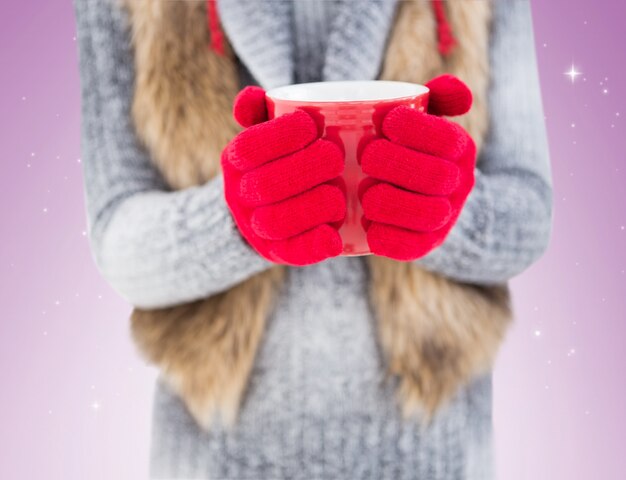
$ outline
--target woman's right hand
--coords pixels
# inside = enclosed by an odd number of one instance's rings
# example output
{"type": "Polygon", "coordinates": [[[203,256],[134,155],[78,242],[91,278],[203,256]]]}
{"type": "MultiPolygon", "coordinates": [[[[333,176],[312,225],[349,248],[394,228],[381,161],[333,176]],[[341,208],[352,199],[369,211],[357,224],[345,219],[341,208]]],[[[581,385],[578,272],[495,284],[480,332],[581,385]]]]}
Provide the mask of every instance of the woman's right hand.
{"type": "Polygon", "coordinates": [[[315,120],[302,109],[268,121],[264,90],[259,87],[246,87],[238,94],[234,104],[234,118],[246,129],[236,136],[223,151],[221,160],[224,180],[225,198],[236,224],[242,235],[261,256],[275,263],[301,266],[315,263],[341,254],[342,242],[338,230],[346,215],[345,189],[341,176],[344,166],[343,152],[334,142],[321,138],[315,120]]]}

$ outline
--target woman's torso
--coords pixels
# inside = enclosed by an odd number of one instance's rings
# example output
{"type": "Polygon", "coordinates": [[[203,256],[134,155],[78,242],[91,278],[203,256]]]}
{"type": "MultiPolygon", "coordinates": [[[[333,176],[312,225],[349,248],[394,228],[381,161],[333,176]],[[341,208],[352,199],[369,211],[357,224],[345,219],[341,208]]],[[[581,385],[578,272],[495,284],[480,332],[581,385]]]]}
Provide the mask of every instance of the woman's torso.
{"type": "MultiPolygon", "coordinates": [[[[231,431],[215,423],[209,432],[201,430],[187,412],[182,402],[161,382],[157,387],[152,438],[152,471],[157,478],[248,479],[423,479],[434,480],[489,479],[491,475],[491,376],[487,375],[474,381],[439,412],[429,426],[423,426],[418,419],[403,419],[395,400],[396,380],[385,377],[385,361],[378,346],[376,320],[368,300],[368,264],[360,257],[340,257],[302,268],[289,268],[287,280],[267,324],[236,424],[231,431]]],[[[324,0],[293,2],[294,78],[298,83],[322,80],[328,27],[335,13],[337,2],[324,0]]],[[[240,64],[242,83],[255,81],[245,65],[240,64]]],[[[248,18],[240,25],[230,24],[245,35],[248,18]]]]}
{"type": "Polygon", "coordinates": [[[267,326],[237,423],[231,432],[217,424],[207,433],[198,428],[181,403],[165,386],[159,385],[156,397],[152,452],[153,471],[166,477],[183,478],[236,479],[350,478],[355,479],[377,478],[447,480],[473,478],[488,479],[490,474],[491,377],[487,374],[459,393],[450,404],[436,415],[431,425],[423,429],[417,419],[403,419],[395,403],[393,380],[385,380],[384,360],[376,344],[376,323],[367,299],[367,269],[362,257],[341,257],[304,268],[291,268],[284,288],[267,326]]]}

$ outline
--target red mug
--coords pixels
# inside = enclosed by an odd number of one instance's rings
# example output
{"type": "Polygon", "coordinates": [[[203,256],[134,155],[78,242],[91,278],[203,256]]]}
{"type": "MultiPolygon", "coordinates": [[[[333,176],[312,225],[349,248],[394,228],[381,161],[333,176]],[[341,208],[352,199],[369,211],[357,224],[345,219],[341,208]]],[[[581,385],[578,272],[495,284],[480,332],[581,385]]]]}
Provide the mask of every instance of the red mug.
{"type": "Polygon", "coordinates": [[[270,119],[301,109],[311,114],[316,121],[324,137],[334,141],[341,146],[345,154],[345,168],[342,176],[346,184],[347,202],[347,216],[339,231],[343,244],[343,255],[351,256],[371,254],[362,223],[362,209],[358,197],[358,185],[365,176],[359,165],[358,154],[365,143],[375,136],[382,136],[381,128],[384,116],[394,107],[402,105],[423,111],[427,108],[429,90],[426,86],[404,82],[386,81],[338,81],[299,84],[280,87],[266,91],[266,102],[270,119]]]}

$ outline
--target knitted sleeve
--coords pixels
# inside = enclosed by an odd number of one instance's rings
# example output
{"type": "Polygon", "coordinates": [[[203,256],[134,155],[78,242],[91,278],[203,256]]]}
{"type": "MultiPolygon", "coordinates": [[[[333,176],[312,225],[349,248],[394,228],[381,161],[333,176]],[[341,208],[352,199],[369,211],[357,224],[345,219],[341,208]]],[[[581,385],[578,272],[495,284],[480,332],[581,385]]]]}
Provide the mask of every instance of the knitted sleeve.
{"type": "Polygon", "coordinates": [[[478,163],[475,188],[470,195],[457,223],[444,243],[417,263],[424,267],[460,281],[488,284],[502,282],[522,272],[540,257],[547,247],[552,224],[552,193],[549,155],[536,61],[530,5],[529,0],[499,0],[495,5],[491,52],[492,81],[489,94],[491,127],[478,163]]]}
{"type": "Polygon", "coordinates": [[[250,248],[238,233],[224,200],[221,176],[201,186],[173,192],[168,189],[136,137],[130,114],[134,84],[134,67],[126,14],[110,0],[75,0],[80,62],[82,110],[82,159],[90,241],[96,264],[111,286],[133,305],[145,308],[163,307],[198,299],[224,290],[271,265],[250,248]]]}

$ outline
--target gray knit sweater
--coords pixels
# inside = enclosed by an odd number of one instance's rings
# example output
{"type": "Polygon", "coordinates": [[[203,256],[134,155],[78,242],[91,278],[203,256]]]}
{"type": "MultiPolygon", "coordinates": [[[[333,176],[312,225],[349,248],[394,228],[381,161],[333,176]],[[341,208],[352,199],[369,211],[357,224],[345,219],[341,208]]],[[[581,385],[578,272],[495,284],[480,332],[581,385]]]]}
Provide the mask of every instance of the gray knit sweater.
{"type": "MultiPolygon", "coordinates": [[[[339,257],[309,267],[289,269],[288,281],[269,320],[237,426],[231,433],[217,427],[207,433],[198,429],[180,401],[160,382],[156,390],[152,439],[152,473],[154,478],[243,479],[491,479],[491,375],[480,378],[461,391],[426,430],[400,418],[393,400],[394,385],[381,384],[384,366],[377,349],[373,315],[367,300],[367,269],[362,258],[339,257]]],[[[239,235],[225,203],[221,176],[199,187],[170,192],[136,138],[130,116],[134,74],[127,19],[111,0],[75,0],[78,28],[83,114],[82,148],[89,231],[94,257],[103,276],[131,304],[149,309],[198,299],[223,291],[271,265],[253,251],[239,235]]],[[[503,282],[524,270],[541,255],[547,244],[551,221],[551,187],[547,146],[533,44],[529,0],[497,0],[491,52],[492,80],[490,99],[492,125],[476,171],[477,183],[457,223],[443,245],[417,263],[424,267],[462,281],[485,283],[503,282]]],[[[219,6],[224,28],[242,63],[242,78],[268,87],[311,80],[375,79],[395,9],[393,0],[323,0],[277,1],[221,0],[219,6]]]]}

